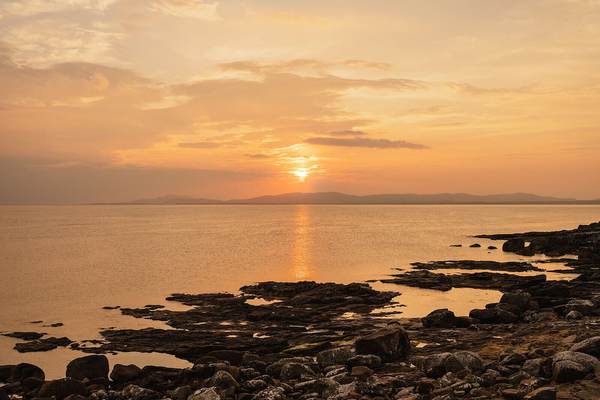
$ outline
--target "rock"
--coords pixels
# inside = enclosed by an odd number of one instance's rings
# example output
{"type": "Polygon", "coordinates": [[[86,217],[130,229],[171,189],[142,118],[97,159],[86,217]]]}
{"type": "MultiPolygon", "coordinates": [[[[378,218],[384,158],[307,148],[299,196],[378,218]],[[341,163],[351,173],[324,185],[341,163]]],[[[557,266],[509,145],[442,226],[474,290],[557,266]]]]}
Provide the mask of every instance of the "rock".
{"type": "Polygon", "coordinates": [[[461,351],[450,354],[452,355],[444,360],[444,365],[447,372],[457,372],[465,370],[473,372],[478,372],[483,370],[483,366],[484,364],[482,358],[476,353],[468,351],[461,351]]]}
{"type": "Polygon", "coordinates": [[[171,396],[173,400],[187,400],[190,395],[194,392],[191,386],[187,385],[176,388],[172,391],[171,396]]]}
{"type": "Polygon", "coordinates": [[[570,320],[579,320],[583,318],[583,314],[581,312],[574,310],[572,310],[566,314],[565,319],[570,320]]]}
{"type": "Polygon", "coordinates": [[[66,376],[74,379],[81,380],[88,378],[88,379],[103,378],[108,379],[109,365],[107,357],[103,355],[89,355],[72,360],[67,366],[66,371],[66,376]]]}
{"type": "Polygon", "coordinates": [[[552,361],[550,358],[541,357],[537,358],[526,360],[522,367],[522,370],[532,376],[537,377],[549,378],[552,374],[552,361]]]}
{"type": "Polygon", "coordinates": [[[556,381],[560,383],[567,382],[571,382],[580,379],[584,378],[587,374],[586,368],[580,364],[572,361],[566,360],[561,361],[553,363],[553,377],[556,381]]]}
{"type": "Polygon", "coordinates": [[[28,332],[14,332],[1,334],[4,336],[16,338],[29,341],[35,340],[39,339],[45,335],[46,333],[35,332],[31,332],[27,331],[28,332]]]}
{"type": "Polygon", "coordinates": [[[40,389],[37,395],[39,397],[50,397],[54,396],[57,400],[61,400],[70,395],[76,394],[83,395],[87,395],[87,390],[84,384],[77,380],[68,377],[66,378],[58,379],[45,382],[40,389]]]}
{"type": "Polygon", "coordinates": [[[600,357],[600,336],[595,336],[577,343],[573,345],[569,350],[573,352],[578,352],[588,354],[598,358],[600,357]]]}
{"type": "Polygon", "coordinates": [[[303,364],[291,362],[284,364],[281,370],[280,377],[283,380],[306,380],[314,378],[315,374],[313,370],[309,367],[303,364]]]}
{"type": "Polygon", "coordinates": [[[451,328],[456,326],[456,318],[455,314],[451,311],[447,309],[438,309],[433,311],[426,316],[421,319],[422,324],[426,328],[451,328]]]}
{"type": "Polygon", "coordinates": [[[488,245],[488,250],[497,250],[497,247],[492,245],[490,245],[489,247],[488,245]]]}
{"type": "Polygon", "coordinates": [[[524,240],[520,239],[509,239],[503,244],[502,249],[503,251],[507,252],[511,252],[515,253],[523,251],[525,248],[525,244],[524,240]]]}
{"type": "Polygon", "coordinates": [[[513,313],[502,309],[497,307],[492,308],[470,310],[469,317],[478,320],[482,323],[486,324],[505,323],[513,323],[518,321],[519,317],[513,313]]]}
{"type": "Polygon", "coordinates": [[[356,355],[347,361],[346,365],[351,368],[355,366],[365,366],[374,369],[380,367],[383,363],[380,357],[375,355],[356,355]]]}
{"type": "MultiPolygon", "coordinates": [[[[78,394],[71,394],[64,399],[67,400],[87,400],[88,398],[82,395],[78,394]]],[[[94,393],[94,398],[98,399],[101,398],[107,398],[108,396],[105,391],[99,391],[103,393],[102,394],[101,396],[98,396],[98,392],[94,393]]]]}
{"type": "Polygon", "coordinates": [[[374,374],[373,370],[365,366],[354,366],[356,367],[352,367],[350,375],[354,377],[361,378],[366,378],[374,374]]]}
{"type": "Polygon", "coordinates": [[[410,342],[407,332],[398,324],[391,324],[384,328],[367,335],[359,337],[355,342],[355,349],[357,354],[374,354],[386,361],[391,361],[403,359],[408,356],[410,349],[410,342]]]}
{"type": "Polygon", "coordinates": [[[5,390],[1,387],[0,388],[0,400],[8,400],[10,399],[8,395],[5,390]]]}
{"type": "Polygon", "coordinates": [[[563,351],[565,352],[560,352],[554,355],[553,359],[553,363],[566,360],[578,363],[585,367],[587,373],[588,372],[596,368],[600,367],[600,361],[595,357],[586,353],[570,351],[563,351]]]}
{"type": "Polygon", "coordinates": [[[564,309],[567,314],[572,311],[576,311],[584,315],[592,315],[596,309],[595,305],[592,301],[583,299],[572,299],[565,305],[564,309]]]}
{"type": "Polygon", "coordinates": [[[511,353],[505,356],[500,362],[500,364],[505,366],[510,365],[521,366],[527,359],[523,354],[516,352],[511,352],[511,353]]]}
{"type": "Polygon", "coordinates": [[[479,248],[482,246],[478,243],[473,243],[475,244],[472,244],[468,247],[473,248],[479,248]]]}
{"type": "Polygon", "coordinates": [[[65,347],[72,343],[70,339],[66,337],[50,337],[48,338],[40,339],[32,341],[21,343],[17,343],[14,345],[14,349],[21,353],[34,352],[40,352],[47,351],[55,349],[60,346],[65,347]]]}
{"type": "Polygon", "coordinates": [[[253,400],[286,400],[285,390],[280,387],[271,386],[263,390],[262,390],[253,397],[253,400]]]}
{"type": "Polygon", "coordinates": [[[427,379],[421,379],[417,384],[415,387],[415,391],[419,394],[424,395],[428,395],[434,391],[435,387],[435,380],[429,379],[425,378],[427,379]]]}
{"type": "Polygon", "coordinates": [[[123,397],[127,399],[136,400],[152,400],[161,398],[162,396],[158,393],[152,390],[140,387],[136,385],[130,384],[125,387],[122,392],[123,397]]]}
{"type": "Polygon", "coordinates": [[[530,293],[521,291],[515,292],[508,292],[503,294],[500,300],[500,304],[509,304],[515,307],[521,312],[522,312],[528,309],[532,300],[532,297],[530,293]]]}
{"type": "Polygon", "coordinates": [[[522,398],[523,396],[521,391],[517,389],[511,388],[507,388],[509,389],[503,389],[501,392],[502,396],[507,399],[512,400],[518,400],[522,398]]]}
{"type": "Polygon", "coordinates": [[[554,387],[545,386],[547,387],[542,387],[535,390],[525,395],[524,400],[556,400],[557,394],[557,389],[554,387]]]}
{"type": "Polygon", "coordinates": [[[244,352],[235,350],[215,350],[207,353],[207,356],[215,357],[216,359],[224,361],[228,361],[231,365],[235,365],[237,366],[242,365],[243,360],[244,352]]]}
{"type": "Polygon", "coordinates": [[[141,374],[142,370],[138,366],[131,364],[127,365],[119,364],[115,364],[110,375],[111,380],[117,383],[124,383],[132,381],[138,378],[141,374]]]}
{"type": "Polygon", "coordinates": [[[268,386],[267,382],[264,381],[266,380],[258,379],[252,379],[244,382],[242,386],[244,390],[251,392],[257,392],[267,388],[268,386]]]}
{"type": "Polygon", "coordinates": [[[303,392],[313,393],[317,393],[320,397],[326,398],[330,395],[336,393],[336,392],[340,385],[337,382],[330,378],[319,378],[321,379],[316,379],[299,383],[294,386],[294,390],[299,390],[303,392]]]}
{"type": "Polygon", "coordinates": [[[196,391],[188,397],[188,400],[219,400],[222,398],[221,397],[217,391],[212,387],[208,388],[203,388],[196,391]]]}
{"type": "Polygon", "coordinates": [[[266,374],[276,378],[278,378],[280,375],[282,367],[287,363],[300,363],[306,365],[311,365],[315,363],[311,357],[290,357],[281,359],[266,367],[266,374]]]}
{"type": "Polygon", "coordinates": [[[422,360],[421,368],[425,374],[429,377],[435,378],[439,378],[443,376],[446,372],[445,363],[446,359],[452,356],[452,354],[447,352],[445,353],[440,353],[432,355],[427,357],[422,360]]]}
{"type": "Polygon", "coordinates": [[[325,368],[329,366],[336,365],[343,365],[354,355],[352,349],[347,347],[340,347],[319,352],[316,357],[318,363],[321,368],[325,368]]]}
{"type": "Polygon", "coordinates": [[[223,370],[219,370],[211,377],[209,381],[209,385],[217,388],[224,391],[235,393],[239,387],[239,384],[233,376],[228,372],[223,370]]]}
{"type": "Polygon", "coordinates": [[[45,379],[45,375],[43,370],[37,366],[27,363],[22,363],[12,366],[7,366],[5,374],[5,381],[10,382],[21,382],[28,378],[36,378],[43,381],[45,379]]]}

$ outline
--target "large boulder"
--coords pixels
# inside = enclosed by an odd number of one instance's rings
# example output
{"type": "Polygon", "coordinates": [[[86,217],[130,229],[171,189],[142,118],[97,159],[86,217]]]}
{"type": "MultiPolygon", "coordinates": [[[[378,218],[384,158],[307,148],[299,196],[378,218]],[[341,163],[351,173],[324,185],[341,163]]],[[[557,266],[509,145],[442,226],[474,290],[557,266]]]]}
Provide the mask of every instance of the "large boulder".
{"type": "Polygon", "coordinates": [[[515,314],[502,308],[498,307],[491,307],[493,308],[479,309],[473,309],[468,316],[485,324],[508,323],[514,323],[518,321],[519,317],[515,314]]]}
{"type": "Polygon", "coordinates": [[[1,381],[9,382],[21,382],[28,378],[35,378],[43,381],[45,379],[45,375],[43,370],[37,366],[32,364],[26,363],[22,363],[15,365],[8,365],[0,367],[0,375],[1,381]]]}
{"type": "Polygon", "coordinates": [[[520,291],[515,292],[508,292],[503,294],[500,300],[500,304],[507,304],[511,305],[517,309],[521,312],[523,312],[529,308],[532,300],[531,294],[526,292],[520,291]]]}
{"type": "Polygon", "coordinates": [[[109,365],[107,357],[103,355],[89,355],[72,360],[67,366],[66,371],[66,377],[73,378],[73,379],[82,380],[86,378],[90,379],[103,378],[108,379],[109,369],[109,365]]]}
{"type": "Polygon", "coordinates": [[[137,366],[133,364],[127,365],[119,364],[115,364],[110,375],[111,380],[117,383],[124,383],[132,381],[138,378],[141,374],[142,370],[137,366]]]}
{"type": "Polygon", "coordinates": [[[344,365],[350,358],[354,356],[352,349],[347,347],[340,347],[319,352],[316,357],[318,363],[321,368],[325,368],[329,366],[336,365],[344,365]]]}
{"type": "Polygon", "coordinates": [[[398,324],[391,324],[386,327],[364,336],[359,337],[355,342],[355,349],[357,354],[374,354],[386,361],[392,361],[406,358],[410,351],[410,342],[407,332],[398,324]]]}
{"type": "Polygon", "coordinates": [[[558,382],[571,382],[583,378],[588,374],[600,366],[600,361],[595,357],[584,353],[569,351],[564,351],[556,354],[553,358],[553,378],[558,382]]]}
{"type": "Polygon", "coordinates": [[[433,311],[426,316],[421,319],[422,324],[426,328],[443,328],[466,327],[470,326],[470,320],[465,317],[456,317],[453,312],[447,309],[439,309],[433,311]]]}
{"type": "Polygon", "coordinates": [[[570,349],[570,351],[577,352],[585,353],[591,355],[595,357],[600,357],[600,336],[595,336],[577,343],[573,345],[570,349]]]}
{"type": "Polygon", "coordinates": [[[87,390],[84,384],[78,380],[76,380],[68,377],[60,379],[48,381],[43,384],[40,389],[37,396],[44,398],[54,397],[58,400],[61,400],[70,395],[76,394],[77,395],[87,395],[87,390]]]}

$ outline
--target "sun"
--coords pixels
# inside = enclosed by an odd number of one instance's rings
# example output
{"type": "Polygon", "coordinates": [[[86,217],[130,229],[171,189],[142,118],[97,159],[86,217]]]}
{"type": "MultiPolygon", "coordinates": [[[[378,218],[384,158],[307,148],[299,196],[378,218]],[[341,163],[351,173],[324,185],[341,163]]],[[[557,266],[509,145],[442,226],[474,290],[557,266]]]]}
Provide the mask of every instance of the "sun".
{"type": "Polygon", "coordinates": [[[309,169],[305,168],[298,168],[294,170],[293,170],[292,174],[296,176],[301,182],[305,181],[305,180],[309,175],[309,169]]]}

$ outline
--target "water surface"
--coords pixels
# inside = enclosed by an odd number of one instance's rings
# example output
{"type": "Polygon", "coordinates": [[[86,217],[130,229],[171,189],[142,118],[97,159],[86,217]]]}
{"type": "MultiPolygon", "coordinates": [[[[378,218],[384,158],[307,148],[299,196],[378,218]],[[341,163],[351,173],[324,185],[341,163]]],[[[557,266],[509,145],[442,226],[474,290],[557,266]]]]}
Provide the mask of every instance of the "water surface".
{"type": "MultiPolygon", "coordinates": [[[[94,338],[100,328],[162,326],[159,322],[122,317],[118,311],[101,310],[105,305],[140,306],[165,302],[164,297],[175,292],[235,291],[244,284],[267,280],[295,281],[305,279],[346,283],[384,277],[396,268],[408,268],[410,262],[455,259],[518,260],[523,257],[487,250],[488,240],[469,238],[474,234],[574,228],[579,224],[600,220],[600,206],[409,206],[381,205],[341,206],[337,205],[230,206],[0,206],[0,266],[2,286],[0,293],[0,331],[33,330],[68,336],[74,340],[94,338]],[[37,320],[65,323],[63,327],[53,328],[28,323],[37,320]],[[474,242],[482,243],[482,248],[468,248],[474,242]],[[463,248],[448,247],[462,242],[463,248]]],[[[442,292],[386,285],[376,287],[404,292],[397,300],[406,305],[403,309],[405,316],[421,316],[436,308],[447,307],[462,315],[473,308],[498,299],[499,292],[461,289],[442,292]]],[[[11,349],[16,340],[0,337],[0,364],[29,360],[43,366],[50,376],[63,375],[66,361],[76,354],[66,349],[44,353],[18,354],[11,349]]],[[[121,354],[119,359],[140,364],[153,363],[180,365],[186,364],[167,355],[121,354]]]]}

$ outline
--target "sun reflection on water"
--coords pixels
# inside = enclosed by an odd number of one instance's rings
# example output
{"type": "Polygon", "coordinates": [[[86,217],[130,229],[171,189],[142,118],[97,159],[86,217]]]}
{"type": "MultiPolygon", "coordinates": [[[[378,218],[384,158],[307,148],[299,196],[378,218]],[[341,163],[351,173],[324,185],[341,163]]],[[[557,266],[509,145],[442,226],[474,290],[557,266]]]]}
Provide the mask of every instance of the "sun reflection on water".
{"type": "Polygon", "coordinates": [[[301,280],[307,279],[313,272],[311,261],[312,239],[310,225],[310,208],[306,205],[295,205],[294,224],[294,229],[293,250],[292,255],[293,257],[292,274],[296,279],[301,280]]]}

